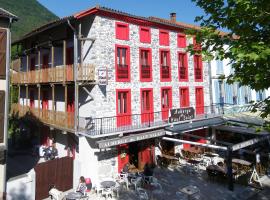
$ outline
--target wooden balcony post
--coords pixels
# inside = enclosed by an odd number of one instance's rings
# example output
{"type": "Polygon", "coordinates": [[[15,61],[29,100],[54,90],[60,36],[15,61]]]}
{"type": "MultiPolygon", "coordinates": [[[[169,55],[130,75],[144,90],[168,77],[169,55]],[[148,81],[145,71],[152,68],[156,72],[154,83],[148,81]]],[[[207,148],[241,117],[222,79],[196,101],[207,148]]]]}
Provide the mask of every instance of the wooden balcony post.
{"type": "Polygon", "coordinates": [[[40,77],[41,63],[41,53],[39,48],[38,53],[38,83],[42,81],[40,81],[40,77]]]}
{"type": "Polygon", "coordinates": [[[27,53],[26,58],[26,70],[28,73],[29,69],[29,55],[27,53]]]}
{"type": "Polygon", "coordinates": [[[68,89],[66,84],[64,85],[65,93],[65,115],[66,113],[65,122],[65,126],[67,126],[67,116],[68,118],[67,111],[67,100],[68,90],[66,89],[68,89]]]}
{"type": "Polygon", "coordinates": [[[66,40],[63,40],[63,67],[64,65],[63,70],[63,82],[67,81],[66,80],[66,40]]]}
{"type": "MultiPolygon", "coordinates": [[[[51,68],[55,67],[54,66],[54,47],[52,44],[51,49],[51,68]]],[[[54,77],[52,78],[53,80],[54,82],[55,80],[55,75],[56,77],[55,72],[55,70],[53,70],[53,74],[50,76],[54,77]]],[[[52,80],[50,80],[48,81],[52,81],[52,80]]]]}
{"type": "Polygon", "coordinates": [[[53,84],[51,84],[52,92],[52,116],[53,114],[52,119],[54,124],[56,121],[56,115],[55,100],[55,85],[53,84]]]}
{"type": "Polygon", "coordinates": [[[26,106],[30,105],[28,104],[29,100],[28,90],[28,88],[29,90],[28,85],[26,85],[26,106]]]}
{"type": "Polygon", "coordinates": [[[38,115],[40,118],[40,107],[41,109],[40,104],[41,95],[40,86],[41,88],[40,84],[37,84],[38,90],[38,115]]]}
{"type": "Polygon", "coordinates": [[[20,85],[18,85],[18,104],[20,104],[20,93],[21,93],[20,89],[20,85]]]}

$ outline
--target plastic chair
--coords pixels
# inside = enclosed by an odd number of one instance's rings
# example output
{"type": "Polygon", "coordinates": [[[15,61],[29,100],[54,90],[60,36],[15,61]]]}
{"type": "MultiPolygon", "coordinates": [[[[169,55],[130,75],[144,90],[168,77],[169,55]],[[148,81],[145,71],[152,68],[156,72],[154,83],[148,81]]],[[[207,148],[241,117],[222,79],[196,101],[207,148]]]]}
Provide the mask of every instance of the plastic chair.
{"type": "Polygon", "coordinates": [[[103,188],[102,191],[102,196],[105,196],[106,200],[110,195],[112,199],[113,193],[113,192],[111,188],[103,188]]]}
{"type": "Polygon", "coordinates": [[[134,186],[135,191],[137,191],[137,187],[140,186],[141,186],[142,182],[142,177],[138,177],[134,179],[131,179],[131,185],[135,185],[134,186]]]}
{"type": "Polygon", "coordinates": [[[140,200],[149,200],[148,194],[147,194],[146,190],[145,190],[141,188],[137,188],[137,193],[139,197],[140,200]]]}

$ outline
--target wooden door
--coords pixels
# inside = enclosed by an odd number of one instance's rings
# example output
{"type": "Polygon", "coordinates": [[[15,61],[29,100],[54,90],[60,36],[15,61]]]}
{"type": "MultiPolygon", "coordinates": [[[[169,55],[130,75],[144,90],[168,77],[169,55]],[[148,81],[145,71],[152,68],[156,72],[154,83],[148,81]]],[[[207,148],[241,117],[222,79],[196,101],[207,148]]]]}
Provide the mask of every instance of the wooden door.
{"type": "Polygon", "coordinates": [[[29,92],[30,106],[30,108],[34,108],[35,107],[34,98],[34,90],[32,89],[30,89],[29,92]]]}
{"type": "Polygon", "coordinates": [[[44,55],[43,56],[43,61],[42,70],[43,68],[42,73],[42,81],[44,82],[48,82],[48,74],[49,60],[49,56],[50,55],[46,54],[44,55]]]}
{"type": "Polygon", "coordinates": [[[117,101],[116,104],[117,102],[116,108],[117,106],[117,127],[126,126],[131,125],[132,121],[131,112],[131,94],[130,90],[117,90],[117,98],[116,96],[117,101]]]}
{"type": "Polygon", "coordinates": [[[4,115],[5,111],[4,113],[5,107],[5,91],[0,91],[0,143],[3,143],[4,141],[4,115]]]}
{"type": "Polygon", "coordinates": [[[5,29],[0,29],[0,79],[5,79],[6,77],[6,49],[7,45],[6,47],[7,41],[7,33],[5,29]]]}
{"type": "Polygon", "coordinates": [[[201,87],[196,87],[195,91],[196,101],[196,112],[197,116],[199,114],[203,114],[204,112],[204,97],[203,88],[201,87]]]}
{"type": "Polygon", "coordinates": [[[73,79],[73,68],[74,58],[73,51],[73,47],[70,47],[66,49],[66,81],[72,81],[73,79]]]}
{"type": "Polygon", "coordinates": [[[167,87],[166,88],[162,88],[161,91],[161,106],[162,116],[162,120],[168,120],[169,114],[169,110],[171,109],[172,105],[172,93],[171,88],[167,87]]]}
{"type": "Polygon", "coordinates": [[[116,148],[118,148],[118,172],[120,173],[121,171],[128,162],[129,164],[129,157],[128,144],[122,144],[124,145],[120,145],[116,148]]]}
{"type": "Polygon", "coordinates": [[[153,104],[153,90],[151,89],[142,89],[141,92],[141,122],[144,123],[150,123],[154,121],[153,104]]]}

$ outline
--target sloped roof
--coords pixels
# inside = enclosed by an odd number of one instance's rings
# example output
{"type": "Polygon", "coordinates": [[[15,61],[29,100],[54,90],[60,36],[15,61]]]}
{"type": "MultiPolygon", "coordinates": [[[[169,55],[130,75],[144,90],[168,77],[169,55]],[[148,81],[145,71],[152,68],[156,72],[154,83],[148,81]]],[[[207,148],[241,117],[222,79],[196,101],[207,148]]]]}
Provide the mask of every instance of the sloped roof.
{"type": "Polygon", "coordinates": [[[18,17],[17,16],[2,8],[0,8],[0,19],[1,17],[4,18],[9,18],[14,20],[18,20],[18,17]]]}

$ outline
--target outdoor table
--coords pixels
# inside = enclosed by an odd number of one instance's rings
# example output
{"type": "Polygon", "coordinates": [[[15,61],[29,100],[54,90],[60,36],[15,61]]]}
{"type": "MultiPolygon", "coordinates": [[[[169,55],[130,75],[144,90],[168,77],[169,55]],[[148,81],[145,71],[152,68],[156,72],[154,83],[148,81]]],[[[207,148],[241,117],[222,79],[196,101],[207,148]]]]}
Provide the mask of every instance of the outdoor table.
{"type": "Polygon", "coordinates": [[[187,186],[183,188],[180,189],[180,193],[181,191],[182,193],[187,195],[187,199],[191,199],[192,196],[199,193],[200,191],[198,187],[196,186],[190,185],[188,186],[187,186]]]}
{"type": "Polygon", "coordinates": [[[160,156],[167,159],[170,161],[170,164],[174,164],[172,163],[175,162],[179,160],[177,157],[169,155],[163,154],[160,156]]]}
{"type": "Polygon", "coordinates": [[[82,196],[82,194],[78,192],[71,192],[69,193],[65,196],[66,200],[73,200],[80,199],[82,196]]]}
{"type": "Polygon", "coordinates": [[[238,164],[249,166],[253,163],[250,162],[245,160],[239,159],[234,158],[233,160],[232,158],[232,162],[238,164]]]}
{"type": "MultiPolygon", "coordinates": [[[[227,169],[223,167],[221,167],[217,165],[210,165],[205,168],[209,171],[219,172],[224,175],[227,175],[227,169]]],[[[236,173],[236,170],[233,169],[232,172],[235,176],[236,173]]]]}
{"type": "Polygon", "coordinates": [[[219,156],[217,155],[219,154],[209,153],[205,153],[204,156],[212,158],[215,157],[219,156]]]}
{"type": "Polygon", "coordinates": [[[200,163],[200,161],[192,159],[189,159],[187,162],[193,165],[196,165],[200,163]]]}
{"type": "Polygon", "coordinates": [[[116,184],[116,182],[112,181],[103,181],[99,184],[104,188],[110,188],[115,186],[116,184]]]}

